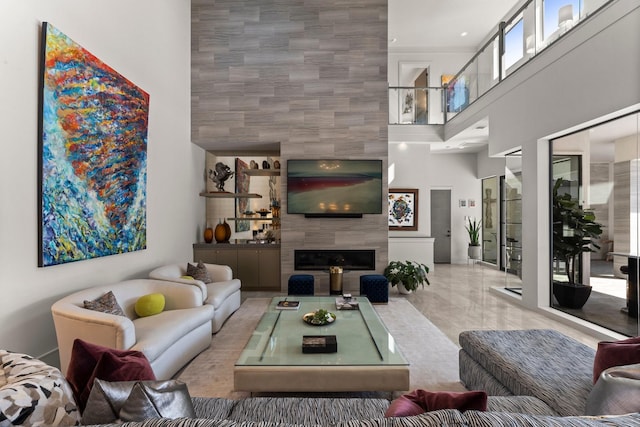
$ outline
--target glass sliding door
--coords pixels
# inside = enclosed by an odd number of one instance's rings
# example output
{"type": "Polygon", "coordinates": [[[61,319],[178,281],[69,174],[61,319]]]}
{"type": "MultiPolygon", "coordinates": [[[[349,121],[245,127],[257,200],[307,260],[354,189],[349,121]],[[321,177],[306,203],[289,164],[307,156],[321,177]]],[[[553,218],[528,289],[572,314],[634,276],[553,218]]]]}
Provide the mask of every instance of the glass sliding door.
{"type": "Polygon", "coordinates": [[[517,151],[506,156],[505,161],[505,175],[503,188],[504,212],[503,237],[505,277],[505,288],[510,291],[520,294],[522,294],[522,179],[522,155],[521,151],[517,151]]]}
{"type": "Polygon", "coordinates": [[[482,235],[483,239],[482,250],[482,261],[492,264],[497,265],[498,253],[498,229],[499,225],[498,216],[498,177],[490,177],[482,180],[482,235]]]}
{"type": "MultiPolygon", "coordinates": [[[[580,307],[570,306],[553,292],[554,285],[550,283],[551,307],[627,336],[638,336],[638,260],[640,256],[640,227],[639,214],[640,176],[639,113],[634,113],[551,141],[551,179],[550,188],[561,179],[557,194],[568,194],[583,210],[592,212],[602,231],[590,247],[591,251],[578,256],[575,264],[576,282],[589,286],[590,290],[585,303],[580,307]]],[[[555,259],[551,255],[552,275],[550,282],[566,280],[567,274],[563,260],[555,259]]]]}

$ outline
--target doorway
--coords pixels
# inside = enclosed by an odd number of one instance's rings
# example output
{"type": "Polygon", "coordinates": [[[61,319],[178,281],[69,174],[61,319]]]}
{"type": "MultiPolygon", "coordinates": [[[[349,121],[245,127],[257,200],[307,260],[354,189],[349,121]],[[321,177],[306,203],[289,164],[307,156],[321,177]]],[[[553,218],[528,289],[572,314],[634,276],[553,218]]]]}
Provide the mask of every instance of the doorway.
{"type": "Polygon", "coordinates": [[[434,244],[434,263],[451,264],[451,190],[446,189],[444,190],[431,190],[431,221],[432,237],[435,239],[434,244]]]}

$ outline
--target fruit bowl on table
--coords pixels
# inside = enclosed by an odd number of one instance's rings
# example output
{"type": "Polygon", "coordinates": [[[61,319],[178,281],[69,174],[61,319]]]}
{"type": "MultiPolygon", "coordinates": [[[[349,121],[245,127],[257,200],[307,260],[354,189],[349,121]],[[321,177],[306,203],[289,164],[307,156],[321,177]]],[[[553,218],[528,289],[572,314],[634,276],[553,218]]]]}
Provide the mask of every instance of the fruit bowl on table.
{"type": "Polygon", "coordinates": [[[315,326],[322,326],[327,325],[333,323],[336,319],[336,315],[323,309],[319,309],[314,312],[306,313],[302,318],[305,323],[315,326]]]}

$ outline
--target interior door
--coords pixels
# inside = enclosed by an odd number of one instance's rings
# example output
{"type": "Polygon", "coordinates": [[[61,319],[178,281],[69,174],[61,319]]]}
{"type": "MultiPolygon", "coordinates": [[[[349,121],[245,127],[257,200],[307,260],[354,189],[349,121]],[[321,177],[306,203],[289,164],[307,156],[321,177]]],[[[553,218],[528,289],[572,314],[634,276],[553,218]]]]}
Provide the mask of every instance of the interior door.
{"type": "Polygon", "coordinates": [[[435,239],[434,244],[434,263],[451,263],[451,190],[431,190],[431,225],[432,235],[435,239]]]}

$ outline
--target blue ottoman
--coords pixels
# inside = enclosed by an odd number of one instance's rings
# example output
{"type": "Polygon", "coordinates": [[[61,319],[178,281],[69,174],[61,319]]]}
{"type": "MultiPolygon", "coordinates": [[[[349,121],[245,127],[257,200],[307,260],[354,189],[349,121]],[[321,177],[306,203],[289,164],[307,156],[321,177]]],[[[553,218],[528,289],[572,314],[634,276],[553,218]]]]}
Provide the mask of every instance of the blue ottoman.
{"type": "Polygon", "coordinates": [[[388,303],[389,292],[387,279],[384,275],[378,274],[360,275],[360,295],[366,296],[371,303],[388,303]]]}
{"type": "Polygon", "coordinates": [[[307,274],[296,274],[290,276],[288,280],[288,295],[314,295],[314,276],[307,274]]]}

